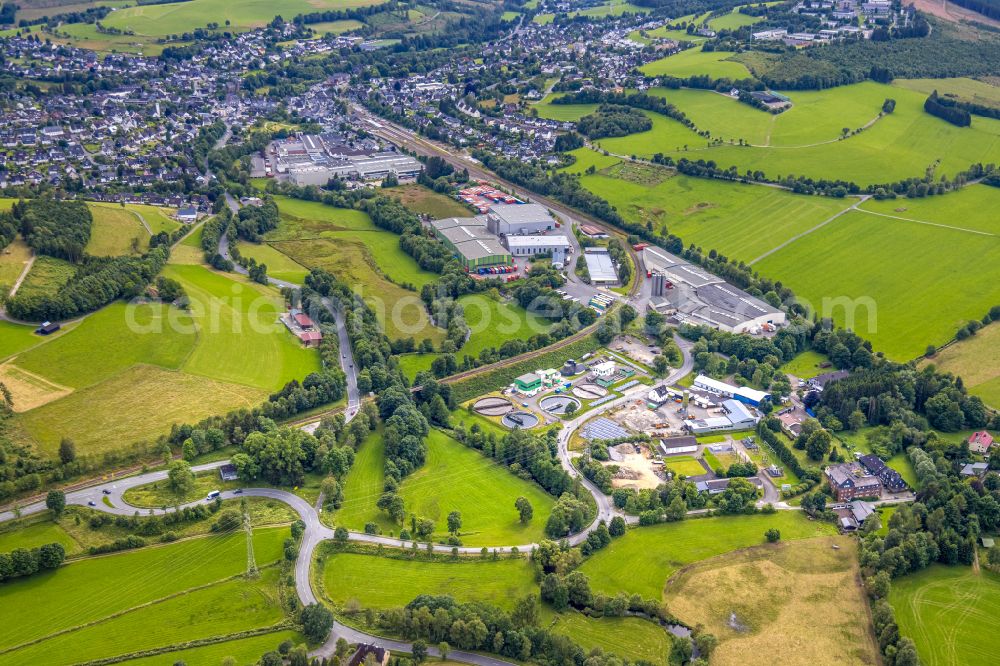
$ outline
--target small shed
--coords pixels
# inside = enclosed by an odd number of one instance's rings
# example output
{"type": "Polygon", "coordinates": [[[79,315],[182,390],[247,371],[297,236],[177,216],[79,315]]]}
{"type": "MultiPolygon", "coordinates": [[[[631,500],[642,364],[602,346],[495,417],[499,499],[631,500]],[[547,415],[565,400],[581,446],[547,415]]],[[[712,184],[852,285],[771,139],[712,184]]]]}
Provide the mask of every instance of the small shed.
{"type": "Polygon", "coordinates": [[[35,332],[40,335],[49,335],[60,330],[60,325],[56,323],[45,321],[37,328],[35,332]]]}

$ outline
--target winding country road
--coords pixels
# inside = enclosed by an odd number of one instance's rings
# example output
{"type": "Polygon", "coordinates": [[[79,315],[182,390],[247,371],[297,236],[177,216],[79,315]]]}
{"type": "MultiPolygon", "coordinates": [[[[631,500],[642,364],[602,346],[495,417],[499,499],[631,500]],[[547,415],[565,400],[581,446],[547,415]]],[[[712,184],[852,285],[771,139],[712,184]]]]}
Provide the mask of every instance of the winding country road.
{"type": "MultiPolygon", "coordinates": [[[[221,493],[222,500],[231,500],[243,497],[264,497],[284,502],[298,514],[305,526],[295,565],[296,593],[303,605],[320,603],[311,584],[311,566],[315,559],[316,548],[324,541],[334,539],[334,530],[322,523],[317,509],[304,499],[289,491],[271,488],[247,488],[237,491],[228,490],[221,493]]],[[[136,507],[127,503],[123,495],[130,489],[167,479],[167,470],[161,470],[115,480],[66,493],[66,504],[84,506],[114,515],[131,516],[138,514],[159,515],[169,512],[163,509],[136,507]]],[[[642,384],[621,397],[564,423],[559,439],[559,457],[561,465],[574,477],[581,476],[572,464],[568,444],[574,432],[585,422],[625,402],[638,398],[650,389],[642,384]]],[[[332,656],[338,639],[343,638],[350,643],[366,642],[376,644],[395,651],[410,652],[410,643],[385,639],[362,631],[335,620],[327,641],[311,653],[312,656],[332,656]]],[[[610,498],[585,478],[581,477],[582,484],[594,497],[598,510],[593,522],[580,532],[567,538],[571,545],[579,545],[602,521],[609,522],[614,516],[621,516],[631,523],[636,518],[627,516],[615,508],[610,498]]],[[[417,542],[358,532],[349,532],[349,539],[356,542],[400,548],[413,547],[417,542]]],[[[480,654],[452,650],[449,654],[450,660],[482,666],[505,666],[510,662],[480,654]]],[[[0,523],[27,516],[39,514],[47,510],[44,501],[38,501],[14,511],[0,512],[0,523]]],[[[667,382],[674,382],[692,371],[693,363],[688,344],[682,344],[683,364],[668,377],[667,382]]],[[[538,544],[526,544],[497,546],[491,549],[503,554],[516,547],[522,553],[528,552],[538,544]]],[[[195,473],[215,470],[230,461],[222,460],[191,467],[195,473]]],[[[481,547],[459,547],[459,553],[467,555],[480,554],[481,547]]],[[[440,553],[452,553],[452,546],[433,544],[433,551],[440,553]]],[[[213,500],[201,499],[180,506],[209,505],[213,500]]],[[[342,320],[338,320],[338,330],[347,335],[342,320]]],[[[356,414],[357,403],[349,400],[348,411],[353,407],[356,414]]],[[[350,351],[349,341],[342,339],[343,348],[350,351]]],[[[437,650],[430,647],[429,652],[436,656],[437,650]]],[[[333,310],[335,317],[340,317],[338,310],[333,310]]]]}

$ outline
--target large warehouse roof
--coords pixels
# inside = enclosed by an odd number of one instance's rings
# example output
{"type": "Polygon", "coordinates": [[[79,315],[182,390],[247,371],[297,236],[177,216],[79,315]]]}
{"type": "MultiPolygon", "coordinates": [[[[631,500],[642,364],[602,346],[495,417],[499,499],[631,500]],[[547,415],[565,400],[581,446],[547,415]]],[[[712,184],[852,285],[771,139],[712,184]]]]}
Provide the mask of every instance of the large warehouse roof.
{"type": "Polygon", "coordinates": [[[539,204],[526,203],[528,204],[495,204],[489,207],[489,211],[508,224],[514,226],[542,221],[549,221],[551,218],[547,209],[539,204]]]}
{"type": "Polygon", "coordinates": [[[509,252],[496,239],[490,238],[478,238],[455,244],[458,251],[467,259],[474,260],[492,256],[509,256],[509,252]]]}
{"type": "Polygon", "coordinates": [[[512,250],[516,247],[569,247],[570,243],[568,239],[565,235],[554,235],[550,236],[532,235],[527,236],[510,236],[506,238],[508,247],[512,250]]]}
{"type": "Polygon", "coordinates": [[[460,226],[473,227],[486,227],[485,217],[480,216],[474,217],[463,217],[461,218],[455,217],[436,220],[430,223],[433,228],[439,231],[460,226]]]}
{"type": "Polygon", "coordinates": [[[609,253],[605,250],[601,251],[591,251],[589,248],[584,254],[589,274],[592,282],[601,283],[616,282],[618,278],[616,271],[609,253]]]}
{"type": "Polygon", "coordinates": [[[488,233],[483,227],[471,226],[457,226],[442,230],[438,233],[454,245],[457,245],[475,239],[483,239],[496,240],[495,237],[488,233]]]}

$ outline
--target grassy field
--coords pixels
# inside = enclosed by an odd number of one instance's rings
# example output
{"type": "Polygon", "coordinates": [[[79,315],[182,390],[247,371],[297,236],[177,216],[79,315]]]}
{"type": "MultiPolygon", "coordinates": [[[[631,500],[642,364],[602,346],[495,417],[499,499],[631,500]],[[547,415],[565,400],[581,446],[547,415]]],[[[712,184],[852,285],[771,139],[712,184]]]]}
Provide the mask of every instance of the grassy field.
{"type": "MultiPolygon", "coordinates": [[[[750,261],[801,233],[807,231],[848,207],[851,203],[840,200],[792,194],[783,190],[675,175],[668,169],[659,169],[667,179],[639,182],[615,176],[621,172],[617,166],[603,167],[594,174],[581,176],[581,183],[589,190],[609,201],[627,220],[643,223],[652,223],[656,229],[678,235],[686,243],[702,247],[707,253],[711,248],[727,256],[746,261],[750,261]]],[[[576,155],[582,156],[588,154],[577,150],[576,155]]]]}
{"type": "MultiPolygon", "coordinates": [[[[761,170],[773,179],[795,173],[813,177],[850,180],[862,185],[889,182],[908,177],[922,177],[927,167],[934,167],[936,176],[955,174],[975,162],[992,162],[1000,149],[1000,120],[976,117],[971,127],[961,129],[923,112],[924,94],[896,87],[869,82],[822,91],[789,93],[794,107],[776,118],[733,110],[733,101],[706,91],[704,99],[692,107],[692,118],[701,128],[711,131],[713,139],[702,138],[675,121],[667,119],[653,131],[599,142],[614,153],[650,156],[658,152],[679,158],[714,160],[721,168],[736,166],[741,174],[748,170],[761,170]],[[877,117],[885,98],[896,99],[896,111],[877,120],[870,128],[841,141],[842,129],[856,130],[877,117]],[[763,136],[765,142],[751,147],[729,144],[728,139],[758,142],[770,123],[770,133],[763,136]],[[732,110],[732,123],[723,122],[729,115],[720,109],[732,110]],[[715,136],[725,139],[721,145],[713,144],[715,136]]],[[[683,111],[685,99],[697,96],[663,91],[668,100],[676,96],[683,111]]],[[[670,61],[689,53],[706,58],[726,54],[687,52],[664,59],[670,61]]]]}
{"type": "Polygon", "coordinates": [[[933,358],[925,362],[935,364],[939,370],[961,376],[965,386],[971,394],[980,396],[984,402],[995,408],[1000,408],[1000,324],[995,323],[982,329],[974,336],[955,344],[940,352],[933,358]]]}
{"type": "Polygon", "coordinates": [[[733,53],[722,51],[705,52],[696,47],[666,57],[652,62],[640,67],[640,71],[647,76],[653,77],[666,75],[682,78],[697,75],[707,75],[713,78],[741,79],[750,77],[750,73],[742,63],[729,60],[733,53]]]}
{"type": "Polygon", "coordinates": [[[472,215],[472,211],[461,202],[417,184],[398,186],[385,190],[385,194],[398,199],[408,208],[416,213],[428,215],[433,219],[439,219],[451,217],[467,217],[472,215]]]}
{"type": "Polygon", "coordinates": [[[865,600],[858,582],[858,569],[852,540],[847,537],[827,537],[763,546],[701,562],[679,573],[667,586],[666,603],[680,619],[692,626],[701,625],[721,641],[712,655],[712,663],[722,665],[809,664],[820,663],[869,664],[878,663],[878,650],[871,634],[865,600]],[[741,627],[733,628],[733,615],[741,627]]]}
{"type": "Polygon", "coordinates": [[[176,213],[176,209],[167,207],[139,204],[127,204],[126,209],[134,212],[143,218],[152,230],[154,234],[163,231],[169,233],[181,227],[183,225],[172,217],[176,213]]]}
{"type": "MultiPolygon", "coordinates": [[[[664,461],[667,468],[676,474],[687,476],[699,476],[707,473],[702,465],[694,458],[690,456],[668,456],[664,461]]],[[[708,454],[706,454],[706,460],[708,460],[708,454]]]]}
{"type": "MultiPolygon", "coordinates": [[[[928,344],[940,345],[952,338],[960,325],[973,318],[979,319],[995,302],[994,295],[980,286],[1000,280],[1000,247],[995,236],[974,231],[975,222],[970,219],[961,220],[968,230],[952,229],[861,212],[850,212],[827,225],[793,242],[755,264],[754,268],[792,288],[800,300],[809,303],[823,317],[831,316],[838,325],[853,329],[894,360],[905,361],[923,354],[928,344]],[[977,257],[978,270],[968,269],[968,257],[977,257]],[[848,263],[853,267],[849,272],[842,269],[848,263]]],[[[979,194],[963,192],[947,196],[958,207],[963,198],[979,194]]],[[[985,209],[978,214],[981,221],[991,214],[985,209]]],[[[1000,201],[1000,190],[993,198],[1000,201]]]]}
{"type": "Polygon", "coordinates": [[[576,121],[596,110],[598,104],[584,104],[564,105],[552,104],[552,100],[562,96],[565,93],[555,93],[547,96],[542,100],[531,107],[536,110],[539,117],[560,121],[576,121]]]}
{"type": "Polygon", "coordinates": [[[835,533],[835,527],[829,524],[810,521],[798,512],[778,512],[772,515],[732,516],[695,519],[630,530],[628,534],[586,560],[579,570],[589,576],[593,590],[614,594],[620,590],[629,593],[637,593],[646,598],[661,599],[667,579],[683,566],[727,552],[764,543],[764,531],[772,527],[779,529],[784,540],[791,540],[835,533]]]}
{"type": "Polygon", "coordinates": [[[289,19],[297,14],[326,10],[377,4],[377,0],[193,0],[183,3],[131,7],[110,14],[105,20],[107,26],[135,32],[138,36],[160,37],[182,34],[214,22],[228,30],[243,31],[261,27],[269,22],[278,14],[289,19]]]}
{"type": "Polygon", "coordinates": [[[256,262],[266,264],[268,276],[297,284],[303,284],[306,276],[310,272],[305,267],[297,263],[286,255],[269,244],[265,243],[258,244],[240,241],[238,248],[243,257],[253,258],[256,262]]]}
{"type": "Polygon", "coordinates": [[[588,651],[595,648],[635,661],[641,660],[648,663],[666,666],[671,647],[671,639],[665,630],[650,621],[633,617],[614,618],[610,617],[592,618],[577,612],[570,611],[553,615],[550,631],[556,634],[569,637],[588,651]]]}
{"type": "Polygon", "coordinates": [[[31,250],[19,236],[5,248],[0,249],[0,295],[4,296],[8,295],[14,284],[20,276],[31,255],[31,250]]]}
{"type": "MultiPolygon", "coordinates": [[[[428,438],[428,454],[426,464],[403,481],[399,491],[405,502],[407,512],[435,520],[437,538],[446,536],[446,519],[449,512],[456,510],[462,513],[461,540],[466,545],[527,544],[542,538],[542,529],[555,500],[536,485],[518,478],[475,450],[466,448],[441,431],[432,430],[428,438]],[[518,496],[527,497],[534,509],[534,519],[526,525],[520,524],[514,503],[518,496]]],[[[360,531],[367,522],[375,522],[386,533],[398,533],[400,526],[392,523],[386,514],[378,510],[375,503],[383,491],[384,450],[380,435],[374,433],[362,446],[344,484],[345,503],[333,516],[333,523],[360,531]]]]}
{"type": "Polygon", "coordinates": [[[18,292],[18,296],[35,296],[54,295],[74,274],[76,269],[73,265],[63,260],[43,255],[37,257],[30,271],[22,283],[18,292]]]}
{"type": "Polygon", "coordinates": [[[815,351],[810,350],[801,353],[782,365],[780,369],[783,373],[790,374],[800,379],[807,380],[825,372],[833,370],[833,368],[819,368],[820,364],[829,362],[829,360],[825,355],[815,351]]]}
{"type": "MultiPolygon", "coordinates": [[[[52,572],[12,581],[4,585],[0,616],[6,628],[0,639],[0,649],[9,650],[30,642],[30,646],[3,655],[4,662],[14,663],[69,663],[108,655],[105,650],[124,655],[134,650],[179,642],[179,631],[197,621],[198,614],[207,614],[215,621],[192,628],[202,635],[215,635],[233,632],[231,625],[243,621],[240,611],[223,616],[226,606],[242,597],[248,604],[260,605],[269,599],[260,593],[244,594],[222,581],[242,573],[246,566],[244,534],[240,531],[229,535],[208,537],[108,556],[76,561],[52,572]],[[19,621],[26,607],[32,608],[33,622],[19,621]],[[175,596],[198,587],[205,592],[175,596]]],[[[279,560],[287,528],[255,531],[254,542],[257,563],[262,566],[279,560]]],[[[277,621],[272,614],[264,624],[277,621]]]]}
{"type": "MultiPolygon", "coordinates": [[[[13,365],[50,383],[48,399],[36,378],[31,389],[38,406],[15,417],[27,435],[45,450],[53,453],[63,435],[72,437],[82,452],[106,451],[136,440],[153,438],[177,422],[191,422],[238,407],[251,407],[293,378],[301,379],[319,366],[316,352],[302,348],[275,319],[284,306],[274,290],[194,265],[169,265],[163,273],[181,282],[191,300],[190,312],[155,304],[132,306],[117,302],[87,317],[80,325],[15,357],[13,365]],[[246,358],[268,358],[268,365],[245,363],[246,358]],[[128,396],[128,409],[122,409],[123,396],[128,396]]],[[[18,346],[42,342],[21,329],[6,329],[18,346]]]]}
{"type": "Polygon", "coordinates": [[[0,531],[0,553],[7,553],[18,548],[24,548],[31,549],[49,543],[61,543],[68,552],[75,546],[75,541],[58,524],[48,520],[44,520],[22,527],[11,528],[10,526],[5,526],[4,531],[0,531]]]}
{"type": "Polygon", "coordinates": [[[326,596],[337,606],[342,607],[355,600],[363,608],[385,609],[404,606],[421,594],[447,594],[462,602],[479,600],[508,609],[512,608],[519,597],[537,593],[533,570],[527,559],[484,560],[468,558],[457,561],[416,561],[353,553],[332,553],[324,558],[321,578],[326,596]]]}
{"type": "Polygon", "coordinates": [[[752,25],[763,20],[763,17],[756,17],[740,13],[735,9],[727,15],[714,18],[709,20],[708,24],[710,28],[716,31],[726,29],[733,30],[743,26],[752,25]]]}
{"type": "Polygon", "coordinates": [[[928,95],[936,89],[940,95],[953,95],[965,100],[993,106],[1000,106],[1000,87],[989,83],[969,78],[958,78],[944,79],[895,79],[891,85],[915,91],[928,95]]]}
{"type": "Polygon", "coordinates": [[[402,251],[396,234],[376,228],[366,214],[360,211],[339,209],[316,203],[281,197],[276,197],[282,217],[280,227],[266,235],[265,240],[274,248],[305,268],[325,268],[355,288],[375,311],[390,337],[397,338],[412,337],[419,341],[427,337],[436,343],[443,339],[445,331],[433,326],[417,293],[403,288],[400,284],[411,284],[417,289],[437,278],[436,274],[420,269],[414,260],[402,251]]]}
{"type": "Polygon", "coordinates": [[[1000,635],[995,631],[984,631],[984,627],[993,626],[1000,611],[1000,576],[984,570],[976,574],[971,568],[934,565],[928,569],[894,580],[889,597],[902,635],[911,637],[916,643],[921,662],[927,666],[949,666],[961,664],[991,664],[1000,650],[1000,635]]]}
{"type": "Polygon", "coordinates": [[[93,222],[90,240],[85,248],[87,253],[96,256],[115,256],[140,254],[148,249],[150,236],[143,226],[138,216],[126,208],[113,204],[91,203],[89,207],[93,216],[93,222]]]}
{"type": "Polygon", "coordinates": [[[356,20],[343,20],[315,23],[309,24],[308,27],[319,34],[340,34],[361,28],[363,24],[356,20]]]}
{"type": "MultiPolygon", "coordinates": [[[[593,18],[598,18],[608,16],[620,16],[626,13],[631,13],[636,14],[650,12],[649,8],[639,6],[626,2],[610,2],[594,7],[590,7],[580,10],[567,12],[567,16],[571,18],[578,16],[583,16],[593,18]]],[[[542,13],[536,15],[533,20],[536,23],[544,25],[552,22],[556,14],[548,13],[542,13]]]]}
{"type": "Polygon", "coordinates": [[[197,335],[197,344],[183,366],[185,372],[214,379],[246,385],[270,391],[279,388],[292,379],[301,379],[320,367],[316,351],[303,348],[276,318],[284,309],[281,297],[272,289],[241,279],[234,279],[199,266],[168,266],[163,275],[179,280],[191,300],[191,316],[195,324],[195,330],[188,330],[189,335],[197,335]],[[267,364],[247,363],[246,359],[267,359],[267,364]]]}
{"type": "Polygon", "coordinates": [[[154,656],[134,659],[121,662],[130,666],[174,666],[178,663],[219,665],[226,657],[233,657],[237,664],[252,664],[265,653],[276,649],[279,644],[286,640],[290,640],[296,644],[305,643],[305,637],[296,631],[283,630],[243,639],[222,642],[201,647],[173,651],[154,656]]]}

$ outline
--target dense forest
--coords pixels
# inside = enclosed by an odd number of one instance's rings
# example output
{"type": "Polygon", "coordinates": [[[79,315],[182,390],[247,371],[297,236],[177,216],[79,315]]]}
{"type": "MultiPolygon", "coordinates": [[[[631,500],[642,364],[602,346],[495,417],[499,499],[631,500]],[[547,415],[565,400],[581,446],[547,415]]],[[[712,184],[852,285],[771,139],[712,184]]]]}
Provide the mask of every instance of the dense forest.
{"type": "Polygon", "coordinates": [[[639,110],[626,106],[611,104],[601,104],[594,112],[581,118],[577,124],[578,131],[592,140],[607,137],[619,137],[652,129],[652,121],[639,110]]]}
{"type": "Polygon", "coordinates": [[[93,219],[90,210],[83,201],[58,201],[47,196],[23,202],[16,202],[11,210],[13,216],[20,224],[21,232],[27,243],[35,252],[74,262],[78,261],[84,256],[85,248],[90,238],[93,219]]]}
{"type": "Polygon", "coordinates": [[[967,127],[971,125],[971,115],[969,111],[958,106],[954,101],[944,98],[940,98],[936,90],[934,90],[924,103],[924,110],[928,113],[959,127],[967,127]]]}
{"type": "Polygon", "coordinates": [[[957,5],[974,11],[987,17],[1000,20],[1000,2],[997,0],[951,0],[957,5]]]}

